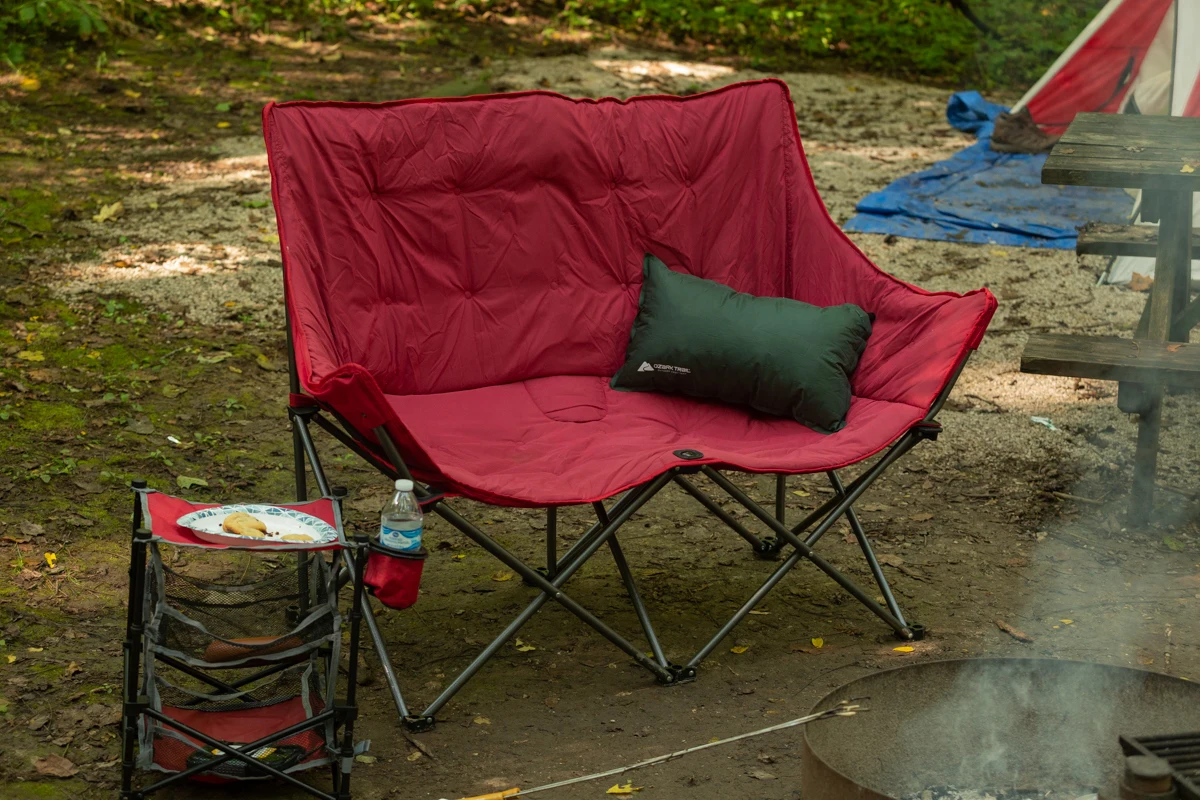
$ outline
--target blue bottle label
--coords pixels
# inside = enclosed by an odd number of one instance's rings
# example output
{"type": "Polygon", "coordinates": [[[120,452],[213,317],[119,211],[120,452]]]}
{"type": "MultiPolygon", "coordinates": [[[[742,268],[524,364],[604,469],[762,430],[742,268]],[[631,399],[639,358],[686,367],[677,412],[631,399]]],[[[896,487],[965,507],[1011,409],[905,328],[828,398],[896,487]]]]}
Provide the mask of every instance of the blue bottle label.
{"type": "Polygon", "coordinates": [[[403,551],[412,551],[420,549],[422,540],[423,525],[410,529],[399,529],[381,526],[380,537],[380,544],[391,549],[403,551]]]}

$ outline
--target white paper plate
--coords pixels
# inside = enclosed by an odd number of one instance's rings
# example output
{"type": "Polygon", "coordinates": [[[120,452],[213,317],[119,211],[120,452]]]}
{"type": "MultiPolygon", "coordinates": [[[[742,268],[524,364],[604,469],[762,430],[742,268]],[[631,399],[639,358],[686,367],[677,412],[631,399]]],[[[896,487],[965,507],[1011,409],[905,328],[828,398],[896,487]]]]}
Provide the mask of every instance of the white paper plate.
{"type": "Polygon", "coordinates": [[[211,508],[192,512],[179,518],[176,523],[190,529],[202,540],[221,545],[244,547],[309,546],[326,544],[337,540],[337,532],[331,525],[311,515],[294,509],[258,504],[236,504],[211,508]],[[248,537],[224,532],[221,527],[226,517],[237,512],[247,513],[259,519],[266,525],[268,532],[264,537],[248,537]],[[289,534],[298,534],[310,536],[313,542],[297,542],[284,540],[279,537],[289,534]]]}

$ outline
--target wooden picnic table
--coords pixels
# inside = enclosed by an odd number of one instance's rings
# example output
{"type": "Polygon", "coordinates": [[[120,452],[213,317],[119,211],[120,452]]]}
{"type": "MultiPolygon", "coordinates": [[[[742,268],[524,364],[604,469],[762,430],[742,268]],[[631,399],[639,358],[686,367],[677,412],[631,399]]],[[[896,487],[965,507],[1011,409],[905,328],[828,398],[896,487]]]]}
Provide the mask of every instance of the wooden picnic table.
{"type": "MultiPolygon", "coordinates": [[[[1042,183],[1131,188],[1158,193],[1161,211],[1155,256],[1155,275],[1146,307],[1133,340],[1084,336],[1032,336],[1022,357],[1022,371],[1121,381],[1118,403],[1123,410],[1139,413],[1139,426],[1129,518],[1131,524],[1143,524],[1152,512],[1164,385],[1200,386],[1200,345],[1187,345],[1191,328],[1200,320],[1200,300],[1190,301],[1190,272],[1193,238],[1191,225],[1193,192],[1200,191],[1200,118],[1080,113],[1048,156],[1042,171],[1042,183]]],[[[1131,242],[1138,235],[1130,230],[1131,242]]]]}

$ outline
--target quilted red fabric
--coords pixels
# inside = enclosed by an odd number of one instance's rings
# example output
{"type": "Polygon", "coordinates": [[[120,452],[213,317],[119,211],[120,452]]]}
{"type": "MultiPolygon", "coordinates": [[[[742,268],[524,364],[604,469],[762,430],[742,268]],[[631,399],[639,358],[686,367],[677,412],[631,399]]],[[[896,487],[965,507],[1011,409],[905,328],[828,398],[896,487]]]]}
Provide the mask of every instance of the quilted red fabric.
{"type": "Polygon", "coordinates": [[[572,99],[546,92],[370,104],[295,102],[267,106],[264,121],[296,359],[302,390],[371,439],[374,427],[385,425],[417,478],[482,501],[513,505],[569,504],[603,499],[683,462],[673,452],[686,447],[704,452],[704,462],[752,471],[796,473],[838,468],[876,454],[924,416],[941,389],[982,336],[996,304],[986,289],[963,295],[925,292],[882,273],[837,229],[820,200],[805,161],[787,86],[766,79],[687,98],[572,99]],[[844,430],[825,437],[789,420],[758,416],[744,409],[671,396],[612,392],[605,383],[622,361],[638,299],[644,253],[654,253],[672,267],[758,295],[786,296],[819,305],[852,302],[877,315],[871,339],[853,380],[855,399],[844,430]]]}

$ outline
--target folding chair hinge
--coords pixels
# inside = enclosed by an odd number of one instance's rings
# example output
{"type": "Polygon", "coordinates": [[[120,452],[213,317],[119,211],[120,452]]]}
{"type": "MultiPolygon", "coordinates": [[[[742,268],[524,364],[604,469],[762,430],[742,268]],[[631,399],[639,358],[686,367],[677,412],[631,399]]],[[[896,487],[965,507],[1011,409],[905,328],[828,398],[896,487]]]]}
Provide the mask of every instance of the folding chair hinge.
{"type": "Polygon", "coordinates": [[[320,406],[314,405],[309,406],[291,407],[288,408],[289,417],[300,417],[306,420],[310,419],[318,414],[321,410],[320,406]]]}
{"type": "Polygon", "coordinates": [[[421,715],[410,715],[403,718],[403,724],[406,729],[412,732],[424,732],[433,729],[436,721],[433,716],[421,715]]]}
{"type": "Polygon", "coordinates": [[[690,682],[695,680],[697,675],[697,668],[694,666],[681,665],[672,663],[667,666],[667,671],[671,677],[671,680],[659,679],[658,682],[662,685],[672,686],[690,682]]]}
{"type": "Polygon", "coordinates": [[[129,720],[133,720],[144,713],[150,706],[149,696],[144,695],[139,695],[135,700],[123,702],[124,708],[125,718],[129,720]]]}
{"type": "Polygon", "coordinates": [[[896,633],[897,638],[906,641],[920,641],[926,638],[927,631],[924,625],[917,623],[908,623],[903,630],[896,633]]]}
{"type": "Polygon", "coordinates": [[[782,543],[775,537],[763,537],[760,541],[760,546],[756,547],[754,551],[755,556],[762,560],[778,560],[782,547],[782,543]]]}
{"type": "Polygon", "coordinates": [[[424,497],[419,499],[419,503],[423,511],[431,509],[446,498],[448,496],[446,491],[432,486],[426,490],[430,493],[424,497]]]}
{"type": "Polygon", "coordinates": [[[921,439],[923,440],[936,441],[942,429],[941,423],[933,421],[924,421],[916,424],[911,430],[921,439]]]}

